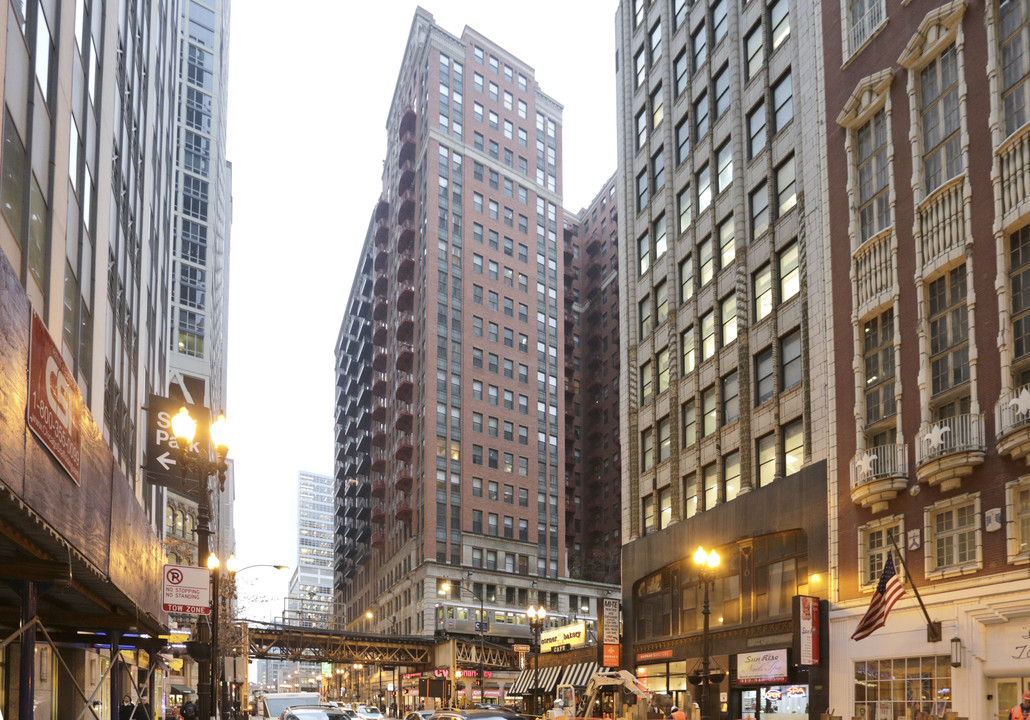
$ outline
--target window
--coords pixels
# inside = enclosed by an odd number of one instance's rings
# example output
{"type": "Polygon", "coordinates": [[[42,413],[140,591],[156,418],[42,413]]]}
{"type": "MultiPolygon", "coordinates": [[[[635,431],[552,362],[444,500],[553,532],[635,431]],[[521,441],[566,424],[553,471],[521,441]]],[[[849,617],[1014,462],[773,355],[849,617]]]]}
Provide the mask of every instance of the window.
{"type": "Polygon", "coordinates": [[[707,58],[707,38],[706,29],[704,23],[700,23],[694,31],[691,37],[691,43],[693,59],[693,71],[696,73],[707,58]]]}
{"type": "Polygon", "coordinates": [[[670,364],[669,360],[670,356],[669,348],[665,347],[656,353],[657,375],[657,393],[661,394],[669,389],[669,378],[670,364]]]}
{"type": "Polygon", "coordinates": [[[1026,559],[1030,554],[1030,480],[1025,479],[1012,481],[1006,483],[1006,500],[1005,517],[1011,520],[1007,523],[1008,549],[1008,559],[1010,563],[1018,559],[1026,559]]]}
{"type": "Polygon", "coordinates": [[[880,25],[884,17],[884,0],[849,0],[848,4],[849,34],[849,49],[851,54],[857,52],[871,35],[872,31],[880,25]]]}
{"type": "Polygon", "coordinates": [[[803,422],[800,418],[782,427],[782,442],[784,462],[784,475],[792,475],[800,470],[804,460],[804,451],[803,422]]]}
{"type": "Polygon", "coordinates": [[[863,323],[864,392],[866,411],[866,424],[871,425],[894,415],[896,411],[896,401],[894,385],[895,369],[894,344],[894,313],[892,307],[881,314],[863,323]]]}
{"type": "Polygon", "coordinates": [[[931,391],[934,396],[969,381],[969,360],[966,294],[966,265],[960,265],[928,285],[931,377],[931,391]]]}
{"type": "MultiPolygon", "coordinates": [[[[685,301],[691,298],[694,292],[693,264],[692,257],[688,255],[679,265],[679,277],[681,289],[681,301],[685,301]]],[[[1030,336],[1030,327],[1028,327],[1028,336],[1030,336]]],[[[1030,241],[1030,233],[1028,233],[1028,241],[1030,241]]],[[[1030,292],[1030,286],[1027,291],[1030,292]]],[[[1030,306],[1026,309],[1030,310],[1030,306]]]]}
{"type": "Polygon", "coordinates": [[[789,70],[773,87],[772,91],[773,101],[773,132],[779,132],[793,117],[792,88],[791,76],[789,70]]]}
{"type": "Polygon", "coordinates": [[[1011,287],[1012,321],[1014,359],[1018,360],[1030,355],[1030,224],[1010,234],[1009,240],[1009,278],[1011,287]]]}
{"type": "Polygon", "coordinates": [[[731,185],[733,176],[732,149],[731,143],[727,140],[716,152],[717,172],[716,186],[715,190],[716,194],[723,192],[731,185]]]}
{"type": "MultiPolygon", "coordinates": [[[[671,523],[672,517],[671,488],[665,487],[659,491],[658,495],[659,499],[658,507],[659,511],[658,522],[659,520],[659,528],[667,528],[671,523]]],[[[583,612],[589,612],[589,606],[584,604],[583,612]]],[[[585,603],[589,598],[584,598],[585,603]]]]}
{"type": "Polygon", "coordinates": [[[640,373],[641,403],[646,403],[653,393],[653,369],[651,361],[649,360],[641,364],[640,373]]]}
{"type": "Polygon", "coordinates": [[[648,171],[645,167],[637,177],[636,181],[637,185],[637,213],[642,212],[647,205],[649,196],[648,193],[648,171]]]}
{"type": "Polygon", "coordinates": [[[714,277],[715,268],[712,241],[711,236],[706,236],[701,242],[698,247],[698,252],[700,265],[699,270],[699,278],[701,287],[707,285],[714,277]]]}
{"type": "Polygon", "coordinates": [[[739,494],[740,488],[740,455],[739,451],[735,451],[724,456],[723,461],[723,468],[725,492],[724,497],[726,502],[733,500],[739,494]]]}
{"type": "Polygon", "coordinates": [[[708,132],[709,124],[709,108],[707,92],[703,92],[694,103],[693,112],[695,123],[695,137],[698,142],[708,132]]]}
{"type": "Polygon", "coordinates": [[[651,106],[652,128],[656,128],[661,122],[664,116],[664,109],[662,89],[661,84],[651,93],[651,106]]]}
{"type": "Polygon", "coordinates": [[[957,571],[962,567],[978,563],[979,559],[978,545],[979,525],[979,496],[964,495],[940,502],[925,509],[925,526],[928,531],[927,546],[928,572],[937,572],[943,574],[950,570],[957,571]]]}
{"type": "Polygon", "coordinates": [[[960,143],[960,103],[958,87],[958,62],[956,46],[952,44],[920,72],[922,146],[923,150],[924,195],[928,195],[939,186],[962,172],[962,159],[960,143]]]}
{"type": "Polygon", "coordinates": [[[690,150],[690,123],[689,116],[685,116],[675,129],[676,139],[676,161],[677,165],[681,164],[688,158],[690,150]]]}
{"type": "Polygon", "coordinates": [[[874,520],[859,529],[861,558],[859,583],[864,587],[874,586],[879,580],[888,554],[894,555],[895,567],[900,576],[903,571],[903,565],[899,562],[894,549],[896,543],[899,548],[905,547],[904,537],[901,531],[901,515],[874,520]]]}
{"type": "Polygon", "coordinates": [[[754,314],[755,322],[759,322],[770,314],[773,306],[772,287],[772,272],[770,264],[766,264],[752,275],[752,284],[754,303],[754,314]]]}
{"type": "Polygon", "coordinates": [[[652,331],[651,302],[649,297],[645,297],[639,304],[640,330],[640,339],[648,337],[652,331]]]}
{"type": "Polygon", "coordinates": [[[756,440],[757,468],[757,487],[765,487],[774,481],[776,473],[776,442],[775,433],[770,433],[756,440]]]}
{"type": "Polygon", "coordinates": [[[702,392],[702,436],[707,437],[715,433],[717,429],[717,413],[716,390],[714,386],[710,386],[702,392]]]}
{"type": "Polygon", "coordinates": [[[642,504],[643,522],[643,533],[646,534],[655,531],[654,499],[653,495],[648,495],[643,498],[642,504]]]}
{"type": "Polygon", "coordinates": [[[764,62],[764,46],[761,22],[759,20],[751,29],[745,38],[746,64],[746,80],[750,80],[760,72],[764,62]]]}
{"type": "Polygon", "coordinates": [[[749,203],[751,222],[751,239],[754,241],[767,231],[769,226],[768,199],[767,183],[763,181],[749,194],[749,203]]]}
{"type": "Polygon", "coordinates": [[[667,235],[665,218],[663,213],[653,224],[653,232],[655,251],[655,260],[661,258],[665,253],[667,249],[667,235]]]}
{"type": "Polygon", "coordinates": [[[730,82],[728,65],[724,65],[713,78],[713,85],[714,101],[713,114],[715,119],[721,118],[730,107],[731,97],[729,90],[730,82]]]}
{"type": "Polygon", "coordinates": [[[798,246],[797,242],[793,241],[778,254],[780,285],[780,303],[784,302],[797,294],[800,288],[799,279],[799,269],[798,246]]]}
{"type": "Polygon", "coordinates": [[[635,87],[640,87],[643,85],[646,78],[647,63],[645,50],[642,46],[634,57],[635,81],[636,83],[635,87]]]}
{"type": "Polygon", "coordinates": [[[686,49],[675,58],[674,65],[674,94],[677,99],[687,88],[689,73],[689,64],[686,49]]]}
{"type": "Polygon", "coordinates": [[[712,197],[711,174],[709,165],[706,163],[696,172],[696,184],[698,195],[698,200],[697,205],[699,214],[703,212],[708,208],[711,203],[712,197]]]}
{"type": "Polygon", "coordinates": [[[1007,137],[1028,122],[1028,104],[1030,104],[1030,94],[1027,90],[1030,73],[1030,7],[1015,0],[1003,0],[1000,4],[1000,50],[997,57],[1002,58],[1001,87],[1002,96],[1001,100],[1004,112],[1004,133],[1007,137]]]}
{"type": "Polygon", "coordinates": [[[718,475],[716,463],[713,463],[706,466],[702,469],[702,478],[704,498],[704,509],[709,510],[715,507],[718,502],[718,475]]]}
{"type": "Polygon", "coordinates": [[[790,32],[789,9],[789,0],[777,0],[770,4],[771,46],[773,51],[779,48],[789,36],[790,32]]]}
{"type": "Polygon", "coordinates": [[[755,406],[761,405],[771,399],[775,393],[775,368],[772,347],[768,347],[755,356],[755,406]]]}
{"type": "Polygon", "coordinates": [[[655,285],[655,327],[659,326],[668,318],[668,300],[667,281],[663,279],[655,285]]]}
{"type": "Polygon", "coordinates": [[[697,438],[696,434],[697,430],[696,425],[696,409],[693,401],[689,401],[681,406],[681,415],[683,431],[683,445],[686,447],[694,444],[697,438]]]}
{"type": "Polygon", "coordinates": [[[657,424],[658,442],[658,462],[662,462],[671,458],[671,428],[669,416],[665,416],[659,420],[657,424]]]}
{"type": "Polygon", "coordinates": [[[653,192],[656,193],[664,187],[665,181],[665,174],[664,155],[663,148],[659,148],[658,152],[652,157],[652,184],[653,192]]]}
{"type": "Polygon", "coordinates": [[[728,28],[726,0],[717,0],[711,6],[711,10],[713,33],[713,45],[717,45],[726,35],[728,28]]]}
{"type": "Polygon", "coordinates": [[[653,66],[661,56],[662,50],[662,42],[661,23],[656,23],[649,33],[649,47],[650,63],[653,66]]]}
{"type": "Polygon", "coordinates": [[[766,141],[766,119],[764,103],[760,103],[748,114],[747,119],[749,135],[749,142],[748,149],[750,159],[756,155],[765,147],[766,141]]]}
{"type": "Polygon", "coordinates": [[[643,275],[650,267],[650,237],[646,234],[638,238],[638,254],[639,274],[643,275]]]}
{"type": "Polygon", "coordinates": [[[781,392],[800,383],[802,374],[802,360],[801,335],[800,330],[796,330],[781,338],[780,343],[781,383],[781,392]]]}
{"type": "Polygon", "coordinates": [[[689,228],[692,218],[692,200],[691,189],[688,185],[682,189],[677,196],[678,227],[678,231],[681,235],[689,228]]]}
{"type": "Polygon", "coordinates": [[[694,370],[695,366],[695,341],[693,328],[689,326],[681,335],[683,370],[684,375],[688,374],[694,370]]]}
{"type": "Polygon", "coordinates": [[[881,109],[865,124],[856,133],[858,173],[859,205],[858,209],[861,241],[864,242],[890,225],[889,196],[889,169],[887,159],[887,145],[888,139],[885,110],[881,109]]]}
{"type": "Polygon", "coordinates": [[[700,318],[702,339],[701,344],[701,357],[702,361],[709,359],[715,354],[716,347],[715,332],[715,324],[714,311],[710,311],[700,318]]]}
{"type": "Polygon", "coordinates": [[[778,207],[778,217],[782,217],[796,205],[796,181],[794,155],[792,155],[776,169],[776,187],[778,207]]]}
{"type": "Polygon", "coordinates": [[[653,468],[654,462],[654,429],[650,427],[642,431],[641,436],[641,467],[643,471],[647,471],[653,468]]]}
{"type": "Polygon", "coordinates": [[[738,334],[736,294],[731,294],[721,301],[720,308],[720,315],[722,323],[722,346],[728,345],[736,340],[738,334]]]}
{"type": "Polygon", "coordinates": [[[638,113],[636,117],[636,149],[641,149],[646,143],[648,134],[647,117],[646,108],[642,108],[638,113]]]}
{"type": "Polygon", "coordinates": [[[723,425],[734,422],[739,419],[739,389],[738,372],[735,370],[722,378],[723,425]]]}

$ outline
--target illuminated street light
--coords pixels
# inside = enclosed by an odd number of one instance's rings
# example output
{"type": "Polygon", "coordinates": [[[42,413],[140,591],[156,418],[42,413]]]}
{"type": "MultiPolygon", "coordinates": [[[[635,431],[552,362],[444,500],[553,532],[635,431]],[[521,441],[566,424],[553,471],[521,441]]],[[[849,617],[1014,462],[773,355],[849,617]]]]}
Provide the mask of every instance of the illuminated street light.
{"type": "Polygon", "coordinates": [[[720,558],[715,550],[705,551],[703,547],[699,547],[693,556],[704,590],[703,602],[702,669],[698,674],[696,670],[687,677],[692,684],[700,685],[701,691],[701,720],[709,720],[710,684],[720,684],[725,677],[725,672],[720,669],[714,672],[710,671],[711,656],[710,645],[709,620],[710,611],[709,604],[709,586],[714,583],[714,573],[720,562],[720,558]]]}
{"type": "Polygon", "coordinates": [[[533,634],[536,649],[534,656],[533,689],[533,700],[534,712],[537,708],[538,704],[537,691],[538,693],[538,673],[540,649],[540,636],[547,614],[546,610],[542,605],[538,608],[531,606],[527,609],[527,615],[530,628],[533,634]]]}

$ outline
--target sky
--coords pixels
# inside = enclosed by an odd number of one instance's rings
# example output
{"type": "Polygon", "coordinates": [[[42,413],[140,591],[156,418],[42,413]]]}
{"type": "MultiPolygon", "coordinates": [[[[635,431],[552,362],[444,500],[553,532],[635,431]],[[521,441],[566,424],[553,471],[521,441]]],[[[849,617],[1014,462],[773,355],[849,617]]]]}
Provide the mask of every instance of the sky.
{"type": "MultiPolygon", "coordinates": [[[[381,191],[382,164],[387,150],[386,119],[417,4],[432,14],[438,26],[458,38],[468,25],[533,68],[540,89],[563,106],[563,189],[566,208],[574,213],[586,207],[616,169],[614,0],[523,0],[517,4],[486,0],[375,1],[317,0],[283,4],[280,0],[238,0],[232,4],[228,98],[227,155],[233,166],[233,218],[231,238],[227,417],[232,433],[229,456],[234,460],[237,556],[241,564],[297,564],[297,475],[301,470],[332,475],[334,450],[335,346],[367,224],[381,191]]],[[[239,592],[247,618],[266,619],[281,613],[290,573],[255,567],[238,577],[239,592]]]]}

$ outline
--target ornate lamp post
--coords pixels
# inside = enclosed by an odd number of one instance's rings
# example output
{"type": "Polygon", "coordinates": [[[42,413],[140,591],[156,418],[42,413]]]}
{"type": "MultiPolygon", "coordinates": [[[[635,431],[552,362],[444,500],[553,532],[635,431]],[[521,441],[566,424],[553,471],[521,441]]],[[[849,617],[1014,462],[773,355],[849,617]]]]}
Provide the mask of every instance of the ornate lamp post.
{"type": "Polygon", "coordinates": [[[711,656],[709,626],[709,587],[714,581],[715,568],[719,565],[720,559],[716,551],[706,551],[700,546],[693,556],[704,590],[702,615],[703,616],[702,653],[702,669],[699,675],[695,670],[688,678],[694,685],[700,685],[701,693],[701,720],[709,720],[710,714],[710,684],[720,684],[726,674],[721,669],[715,672],[710,671],[711,656]]]}
{"type": "Polygon", "coordinates": [[[534,644],[536,648],[534,655],[533,688],[533,709],[535,713],[538,706],[537,692],[538,694],[538,673],[540,649],[540,637],[546,616],[546,610],[542,605],[538,608],[531,606],[527,610],[528,621],[534,638],[534,644]]]}
{"type": "MultiPolygon", "coordinates": [[[[202,451],[193,452],[191,448],[197,429],[197,424],[184,407],[172,419],[171,424],[178,448],[177,463],[181,477],[185,482],[192,471],[195,475],[197,484],[198,522],[196,529],[198,537],[198,561],[206,564],[211,553],[210,543],[211,529],[211,500],[208,479],[215,474],[218,478],[220,491],[224,491],[227,469],[227,425],[223,414],[209,427],[210,445],[202,451]],[[214,446],[215,458],[212,461],[210,444],[214,446]]],[[[213,717],[216,698],[211,692],[212,680],[212,663],[215,659],[212,646],[206,658],[198,658],[198,685],[199,717],[203,720],[213,717]]],[[[206,641],[204,626],[199,626],[200,642],[206,641]]]]}
{"type": "MultiPolygon", "coordinates": [[[[469,585],[466,589],[479,601],[480,605],[479,621],[475,624],[479,633],[479,653],[478,676],[478,683],[480,691],[480,702],[485,704],[485,677],[484,662],[485,658],[484,639],[485,632],[488,627],[488,623],[486,619],[484,605],[484,598],[481,593],[477,592],[473,586],[469,585]]],[[[442,592],[449,592],[452,586],[449,582],[445,581],[441,586],[442,592]]],[[[473,574],[471,570],[466,572],[466,579],[470,580],[473,574]]],[[[459,584],[459,593],[463,586],[459,584]]]]}

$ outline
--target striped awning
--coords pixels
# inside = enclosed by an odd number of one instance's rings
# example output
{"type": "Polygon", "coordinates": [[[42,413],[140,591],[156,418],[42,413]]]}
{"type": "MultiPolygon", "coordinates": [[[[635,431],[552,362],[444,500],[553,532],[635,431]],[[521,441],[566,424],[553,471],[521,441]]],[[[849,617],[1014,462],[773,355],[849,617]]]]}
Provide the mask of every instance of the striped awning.
{"type": "Polygon", "coordinates": [[[566,667],[561,683],[564,685],[571,685],[577,688],[585,688],[590,679],[599,668],[596,662],[586,662],[566,667]]]}
{"type": "Polygon", "coordinates": [[[554,691],[564,666],[554,666],[552,667],[542,667],[536,670],[530,667],[522,671],[506,694],[510,696],[521,696],[534,691],[538,692],[549,693],[554,691]]]}

